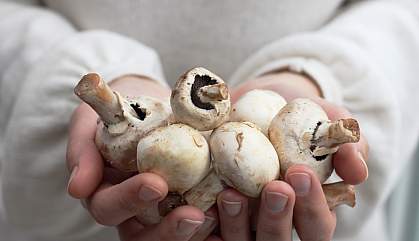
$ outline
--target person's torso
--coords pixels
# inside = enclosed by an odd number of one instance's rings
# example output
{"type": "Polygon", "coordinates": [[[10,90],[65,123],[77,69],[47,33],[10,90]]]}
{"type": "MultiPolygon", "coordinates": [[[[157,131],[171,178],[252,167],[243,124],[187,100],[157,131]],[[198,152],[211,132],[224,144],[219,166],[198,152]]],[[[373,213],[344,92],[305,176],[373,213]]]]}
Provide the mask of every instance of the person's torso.
{"type": "Polygon", "coordinates": [[[194,66],[204,66],[226,78],[230,77],[236,68],[250,55],[266,44],[292,33],[316,29],[332,17],[343,0],[265,0],[261,1],[245,0],[210,1],[204,0],[186,0],[182,1],[164,0],[124,0],[120,1],[108,0],[71,0],[45,0],[47,5],[65,16],[81,30],[96,29],[104,29],[116,32],[133,38],[155,49],[160,55],[165,73],[169,83],[173,83],[182,72],[194,66]]]}

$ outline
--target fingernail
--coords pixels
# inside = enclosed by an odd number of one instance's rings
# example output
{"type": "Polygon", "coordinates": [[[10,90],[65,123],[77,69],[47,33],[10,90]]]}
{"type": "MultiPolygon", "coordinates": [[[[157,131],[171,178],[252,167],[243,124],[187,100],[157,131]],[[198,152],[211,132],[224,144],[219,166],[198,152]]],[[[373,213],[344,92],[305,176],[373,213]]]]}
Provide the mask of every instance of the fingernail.
{"type": "Polygon", "coordinates": [[[222,200],[222,206],[223,208],[229,216],[233,217],[238,215],[240,213],[242,205],[240,201],[230,201],[222,200]]]}
{"type": "Polygon", "coordinates": [[[284,208],[286,205],[289,197],[284,194],[277,192],[267,192],[266,195],[266,202],[268,209],[269,209],[273,212],[281,212],[284,208]]]}
{"type": "Polygon", "coordinates": [[[191,235],[201,226],[203,222],[201,221],[187,219],[183,219],[178,223],[177,230],[177,234],[183,236],[189,236],[191,235]]]}
{"type": "Polygon", "coordinates": [[[162,195],[160,191],[153,187],[147,186],[141,186],[140,190],[139,191],[139,196],[140,200],[148,202],[155,200],[156,200],[162,197],[162,195]]]}
{"type": "Polygon", "coordinates": [[[368,167],[366,163],[364,158],[363,157],[362,153],[360,152],[358,152],[358,155],[361,161],[361,162],[364,166],[365,172],[366,172],[366,176],[365,180],[368,179],[369,174],[368,167]]]}
{"type": "Polygon", "coordinates": [[[79,168],[77,165],[73,167],[71,174],[69,178],[69,180],[67,186],[67,191],[69,187],[70,186],[72,181],[77,174],[79,168]]]}
{"type": "Polygon", "coordinates": [[[305,173],[293,173],[289,175],[288,174],[288,179],[295,192],[296,195],[299,196],[305,196],[309,193],[311,186],[311,176],[305,173]]]}

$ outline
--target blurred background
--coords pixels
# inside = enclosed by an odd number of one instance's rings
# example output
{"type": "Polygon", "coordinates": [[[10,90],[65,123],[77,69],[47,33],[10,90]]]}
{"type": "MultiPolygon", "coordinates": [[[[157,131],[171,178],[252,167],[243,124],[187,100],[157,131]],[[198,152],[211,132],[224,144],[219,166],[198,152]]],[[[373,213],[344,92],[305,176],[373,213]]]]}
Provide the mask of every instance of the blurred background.
{"type": "MultiPolygon", "coordinates": [[[[419,148],[416,148],[415,156],[413,161],[409,163],[405,170],[405,178],[402,178],[395,188],[387,205],[390,224],[388,223],[389,227],[395,227],[391,230],[397,230],[399,231],[391,233],[393,240],[407,241],[412,240],[419,240],[419,174],[419,148]]],[[[394,160],[394,165],[397,165],[398,160],[394,160]]]]}
{"type": "MultiPolygon", "coordinates": [[[[419,179],[417,174],[419,171],[419,146],[416,150],[413,161],[406,162],[396,159],[392,160],[394,167],[398,167],[403,163],[408,163],[408,166],[402,167],[404,168],[403,177],[395,182],[395,187],[391,189],[392,191],[388,200],[383,204],[386,209],[385,215],[387,215],[386,220],[388,229],[386,234],[382,234],[385,236],[389,236],[389,240],[396,241],[419,241],[419,179]]],[[[177,76],[179,69],[184,69],[191,64],[184,61],[179,61],[179,59],[185,60],[189,58],[192,59],[192,51],[184,51],[181,53],[178,52],[180,48],[176,48],[172,51],[173,45],[176,46],[174,40],[169,44],[163,41],[160,43],[162,44],[161,48],[169,48],[166,60],[170,58],[170,64],[166,63],[170,73],[173,73],[173,76],[177,76]],[[182,53],[183,58],[177,57],[182,53]]],[[[4,208],[1,201],[0,202],[0,241],[25,241],[29,240],[21,231],[7,223],[6,220],[4,208]],[[12,235],[16,239],[12,240],[5,238],[12,235]]],[[[213,68],[220,70],[223,75],[231,69],[229,65],[219,64],[219,59],[221,59],[225,56],[225,52],[221,51],[213,51],[213,47],[212,42],[206,50],[203,47],[194,49],[198,52],[197,56],[204,56],[201,52],[208,52],[212,51],[213,59],[205,60],[207,65],[213,61],[215,67],[213,68]],[[219,53],[219,57],[215,55],[219,53]]],[[[65,186],[69,176],[61,175],[56,175],[63,182],[56,186],[52,185],[54,190],[60,189],[61,193],[65,193],[65,201],[72,204],[76,203],[76,207],[80,209],[78,212],[83,212],[83,214],[88,220],[88,214],[82,209],[77,200],[71,199],[66,193],[65,186]]],[[[241,62],[246,57],[256,50],[256,46],[263,45],[259,42],[255,45],[255,49],[248,49],[248,53],[241,51],[231,51],[229,58],[235,58],[237,63],[241,62]]],[[[120,21],[118,22],[122,25],[127,25],[131,26],[135,24],[137,28],[141,24],[145,26],[149,24],[146,20],[140,23],[132,16],[125,16],[128,18],[116,18],[114,22],[120,21]]],[[[47,2],[50,6],[61,5],[65,7],[62,7],[63,13],[68,13],[70,8],[64,6],[69,6],[73,4],[72,0],[63,0],[59,1],[55,0],[44,0],[44,6],[47,2]]],[[[282,34],[286,34],[291,33],[295,30],[299,23],[298,21],[294,21],[293,18],[294,13],[289,13],[290,20],[284,25],[286,28],[282,34]]],[[[318,1],[315,3],[325,3],[329,1],[330,8],[334,8],[346,4],[348,5],[353,2],[367,2],[365,1],[323,0],[325,1],[318,1]]],[[[80,0],[76,2],[83,3],[78,5],[80,8],[74,13],[82,13],[88,20],[91,13],[92,9],[87,7],[88,1],[85,4],[80,0]]],[[[318,22],[308,20],[309,24],[308,29],[317,29],[323,22],[332,17],[335,13],[331,11],[331,15],[327,14],[323,19],[318,20],[318,22]]],[[[109,26],[116,31],[120,31],[128,36],[133,37],[144,38],[143,34],[136,31],[124,33],[122,28],[116,24],[109,26]]],[[[299,1],[285,0],[282,2],[286,2],[294,7],[294,9],[301,10],[300,5],[305,1],[299,1]]],[[[110,235],[115,236],[115,240],[117,240],[115,229],[106,228],[106,231],[102,232],[103,237],[110,235]]],[[[80,19],[75,16],[68,14],[67,18],[74,20],[75,25],[79,27],[83,25],[80,19]]],[[[101,16],[108,18],[109,10],[105,8],[99,8],[94,10],[99,11],[101,16]]],[[[10,2],[17,2],[37,4],[40,2],[36,0],[8,0],[10,2]]],[[[156,31],[156,34],[159,34],[159,39],[163,36],[172,41],[173,36],[166,35],[167,31],[156,31]]],[[[81,222],[76,224],[77,227],[83,226],[94,226],[92,219],[83,223],[81,222]]],[[[30,51],[29,51],[28,55],[30,58],[32,54],[39,50],[37,45],[34,47],[28,44],[30,51]],[[31,46],[34,49],[30,49],[31,46]]],[[[0,158],[2,158],[3,145],[1,133],[1,124],[0,126],[0,158]]],[[[14,43],[8,43],[14,41],[10,41],[5,44],[0,43],[0,55],[3,47],[6,49],[8,45],[12,45],[14,43]]],[[[41,220],[42,216],[28,216],[26,220],[41,220]]],[[[94,233],[99,229],[103,229],[105,228],[96,226],[91,229],[87,230],[86,233],[90,232],[94,233]]],[[[176,35],[179,39],[178,43],[182,44],[180,46],[186,42],[181,34],[176,35]]],[[[139,5],[147,1],[131,1],[133,7],[139,5]]],[[[316,11],[315,7],[305,8],[306,12],[304,13],[310,13],[316,11]]],[[[1,200],[5,197],[1,195],[7,195],[2,192],[1,187],[1,174],[0,176],[0,200],[1,200]]],[[[189,46],[196,46],[204,41],[199,39],[193,43],[189,46]]],[[[268,42],[279,37],[272,31],[272,39],[266,40],[268,42]]],[[[236,4],[229,0],[225,3],[229,3],[231,8],[235,8],[236,4]]],[[[153,38],[150,38],[148,44],[155,44],[158,42],[153,38]]],[[[227,48],[232,48],[236,46],[236,41],[231,41],[231,46],[227,45],[227,48]]],[[[48,206],[48,202],[51,202],[51,207],[54,201],[55,200],[45,200],[49,209],[53,210],[54,209],[48,206]]],[[[31,204],[29,201],[25,206],[26,210],[31,209],[31,204]]],[[[156,21],[156,16],[150,14],[149,18],[153,21],[156,21]]],[[[64,173],[67,173],[64,167],[64,163],[62,163],[63,168],[57,168],[64,173]]],[[[77,213],[72,210],[65,210],[70,214],[76,215],[77,213]]],[[[99,21],[95,23],[99,27],[103,26],[103,22],[99,21]]],[[[9,90],[1,90],[1,79],[0,80],[0,93],[4,93],[9,90]]],[[[6,160],[0,160],[0,175],[2,171],[1,163],[6,160]]],[[[4,26],[8,25],[8,21],[0,22],[4,26]]],[[[315,20],[320,12],[312,15],[315,20]]],[[[31,31],[37,32],[37,26],[31,29],[31,31]]],[[[248,31],[249,36],[255,35],[252,31],[248,31]]],[[[262,38],[254,38],[256,42],[258,41],[262,41],[262,38]]],[[[131,6],[126,4],[126,9],[130,10],[131,6]]],[[[170,5],[171,4],[170,0],[166,0],[166,4],[170,5]]],[[[419,0],[410,1],[416,4],[419,0]]],[[[282,22],[283,18],[279,18],[278,22],[282,22]]],[[[4,114],[0,112],[0,120],[4,114]]],[[[206,2],[201,0],[205,5],[211,1],[206,2]]],[[[40,195],[34,192],[30,195],[40,195]]],[[[0,0],[0,3],[7,1],[7,0],[0,0]]],[[[315,5],[314,0],[309,3],[315,5]]],[[[184,17],[182,13],[177,17],[184,17]]],[[[375,237],[374,233],[371,233],[371,237],[375,237]]],[[[59,206],[56,210],[61,209],[60,205],[55,205],[59,206]]],[[[74,230],[65,230],[69,233],[74,230]]],[[[27,200],[19,200],[19,202],[24,202],[27,200]]],[[[256,20],[250,19],[249,23],[256,20]]],[[[6,65],[2,66],[0,65],[0,70],[6,65]]],[[[96,240],[102,240],[98,236],[96,240]]],[[[244,2],[251,3],[251,1],[242,1],[244,2]]],[[[157,12],[164,15],[164,12],[157,12]]],[[[27,17],[22,14],[22,18],[27,17]]],[[[414,40],[419,43],[419,39],[414,40]]],[[[0,103],[0,107],[5,103],[0,103]]],[[[417,67],[419,68],[419,63],[417,63],[417,67]]],[[[25,36],[26,32],[21,35],[25,36]]],[[[225,39],[229,40],[229,36],[225,39]]],[[[391,51],[399,51],[394,49],[391,51]]],[[[162,26],[165,26],[164,21],[162,26]]],[[[19,208],[19,213],[22,213],[19,208]]],[[[67,217],[63,216],[64,220],[67,217]]],[[[245,15],[243,18],[247,19],[245,15]]],[[[419,9],[416,9],[418,13],[419,9]]],[[[264,28],[262,30],[266,32],[264,28]]],[[[0,78],[4,77],[0,75],[0,78]]],[[[391,148],[390,146],[385,148],[391,148]]],[[[110,0],[106,2],[111,2],[110,0]]],[[[255,10],[251,8],[250,10],[255,10]]],[[[154,35],[150,36],[154,37],[154,35]]],[[[419,105],[419,103],[415,104],[419,105]]]]}

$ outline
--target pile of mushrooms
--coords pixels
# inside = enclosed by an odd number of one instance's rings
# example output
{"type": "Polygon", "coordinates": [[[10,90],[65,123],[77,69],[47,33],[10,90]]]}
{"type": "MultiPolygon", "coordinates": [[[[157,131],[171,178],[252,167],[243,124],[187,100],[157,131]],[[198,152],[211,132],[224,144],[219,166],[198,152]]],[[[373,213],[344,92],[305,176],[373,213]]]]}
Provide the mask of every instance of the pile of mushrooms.
{"type": "MultiPolygon", "coordinates": [[[[327,180],[333,171],[332,154],[336,152],[341,144],[359,141],[359,127],[355,119],[345,119],[331,122],[322,108],[309,99],[296,99],[288,103],[277,93],[265,90],[254,90],[245,94],[231,107],[230,96],[227,85],[220,77],[201,67],[189,70],[178,79],[172,92],[169,105],[163,101],[146,96],[134,97],[124,97],[114,91],[96,74],[88,74],[83,77],[75,88],[75,93],[98,113],[99,117],[95,141],[103,157],[114,167],[123,171],[151,172],[161,176],[168,182],[169,196],[159,204],[161,217],[177,206],[188,204],[206,211],[216,202],[217,195],[227,187],[231,187],[250,197],[258,198],[263,188],[268,182],[278,179],[285,174],[287,169],[294,164],[305,164],[313,169],[322,183],[327,180]]],[[[341,204],[355,206],[355,194],[352,186],[339,182],[322,186],[330,208],[332,209],[341,204]]],[[[149,217],[144,223],[156,223],[160,221],[160,217],[149,217]]]]}

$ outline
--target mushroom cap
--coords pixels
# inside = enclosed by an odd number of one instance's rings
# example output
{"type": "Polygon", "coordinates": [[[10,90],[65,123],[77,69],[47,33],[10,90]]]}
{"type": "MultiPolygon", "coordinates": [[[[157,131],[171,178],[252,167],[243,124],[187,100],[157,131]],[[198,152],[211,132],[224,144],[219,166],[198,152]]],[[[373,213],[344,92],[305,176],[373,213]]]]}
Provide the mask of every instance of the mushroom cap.
{"type": "Polygon", "coordinates": [[[159,128],[151,132],[139,141],[137,151],[137,164],[139,172],[151,172],[159,175],[165,179],[168,183],[169,191],[182,194],[200,182],[208,173],[210,169],[210,153],[208,144],[204,137],[196,130],[184,124],[175,124],[159,128]]]}
{"type": "Polygon", "coordinates": [[[233,105],[232,110],[230,116],[230,121],[243,122],[251,122],[258,126],[265,135],[268,136],[268,131],[270,124],[272,120],[282,107],[286,105],[286,100],[282,96],[277,93],[273,91],[267,90],[256,89],[246,93],[233,105]]]}
{"type": "Polygon", "coordinates": [[[123,171],[137,171],[136,158],[136,153],[138,141],[149,132],[156,128],[167,125],[171,112],[170,107],[167,103],[155,98],[143,96],[132,98],[129,97],[123,98],[117,94],[122,107],[125,120],[117,124],[106,125],[101,121],[99,120],[95,139],[96,144],[102,155],[113,167],[123,171]]]}
{"type": "Polygon", "coordinates": [[[197,95],[198,90],[202,87],[219,83],[225,83],[222,79],[205,68],[200,67],[194,68],[188,71],[180,77],[176,83],[171,95],[171,105],[176,121],[186,124],[200,131],[211,130],[219,126],[228,119],[231,106],[229,92],[226,93],[227,98],[223,100],[216,100],[204,103],[200,99],[197,95]]]}
{"type": "Polygon", "coordinates": [[[250,197],[258,197],[265,184],[278,178],[280,170],[280,164],[274,148],[267,138],[253,123],[247,122],[242,123],[238,122],[227,122],[213,131],[210,141],[211,152],[213,157],[213,166],[220,179],[230,186],[236,189],[242,193],[250,197]]]}
{"type": "Polygon", "coordinates": [[[278,154],[281,165],[281,175],[285,176],[287,169],[295,164],[304,164],[308,166],[315,172],[322,183],[330,176],[333,170],[331,155],[327,155],[317,159],[313,156],[311,148],[313,135],[321,122],[328,120],[328,116],[320,106],[314,102],[308,99],[299,98],[291,101],[275,116],[271,123],[269,130],[269,138],[276,150],[278,154]]]}

